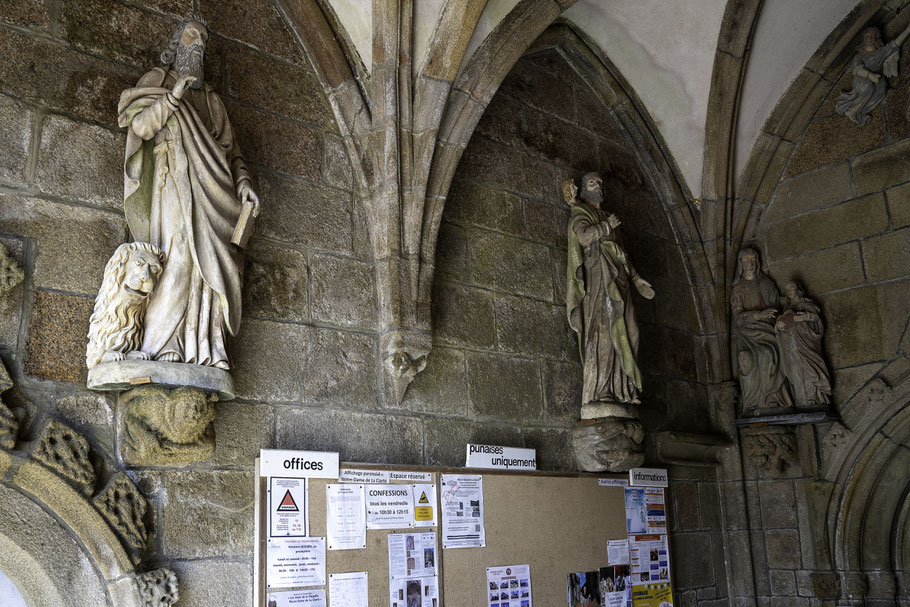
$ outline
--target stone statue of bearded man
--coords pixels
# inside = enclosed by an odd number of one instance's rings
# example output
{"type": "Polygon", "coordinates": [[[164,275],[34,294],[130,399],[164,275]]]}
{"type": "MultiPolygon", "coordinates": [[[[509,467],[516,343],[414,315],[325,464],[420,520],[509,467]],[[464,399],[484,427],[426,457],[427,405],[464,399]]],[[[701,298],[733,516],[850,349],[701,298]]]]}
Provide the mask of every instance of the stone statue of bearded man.
{"type": "Polygon", "coordinates": [[[201,18],[189,17],[180,24],[161,58],[165,68],[154,68],[141,77],[135,87],[122,92],[118,109],[120,126],[128,128],[124,170],[125,191],[124,210],[133,238],[157,246],[168,259],[148,304],[141,350],[152,360],[203,365],[229,370],[224,333],[237,334],[241,317],[242,249],[231,241],[244,205],[254,217],[260,206],[221,99],[203,80],[203,59],[209,33],[201,18]]]}

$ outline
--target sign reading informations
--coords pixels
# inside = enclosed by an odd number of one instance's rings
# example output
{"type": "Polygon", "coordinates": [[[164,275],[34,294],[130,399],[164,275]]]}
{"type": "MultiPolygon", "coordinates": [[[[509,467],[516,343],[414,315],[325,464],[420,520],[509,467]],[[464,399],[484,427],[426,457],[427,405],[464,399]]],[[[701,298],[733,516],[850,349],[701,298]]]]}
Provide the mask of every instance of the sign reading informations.
{"type": "Polygon", "coordinates": [[[630,486],[668,487],[668,475],[666,469],[634,468],[629,471],[630,479],[630,486]]]}
{"type": "Polygon", "coordinates": [[[520,448],[472,444],[467,444],[466,467],[512,470],[536,470],[536,450],[520,448]]]}
{"type": "Polygon", "coordinates": [[[339,472],[339,455],[335,452],[326,452],[271,450],[262,449],[260,453],[260,476],[269,477],[274,476],[300,478],[324,478],[337,479],[339,472]]]}

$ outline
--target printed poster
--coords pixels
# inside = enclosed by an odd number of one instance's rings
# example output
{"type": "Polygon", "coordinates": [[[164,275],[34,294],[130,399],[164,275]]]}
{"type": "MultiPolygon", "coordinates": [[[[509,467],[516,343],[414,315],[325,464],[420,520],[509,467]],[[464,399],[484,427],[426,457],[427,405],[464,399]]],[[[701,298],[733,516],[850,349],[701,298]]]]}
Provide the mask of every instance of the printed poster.
{"type": "Polygon", "coordinates": [[[329,574],[329,595],[332,607],[369,607],[368,600],[368,572],[356,572],[329,574]]]}
{"type": "Polygon", "coordinates": [[[267,607],[327,607],[325,589],[311,589],[309,590],[302,590],[275,592],[267,593],[267,607]]]}
{"type": "Polygon", "coordinates": [[[657,487],[631,487],[625,489],[625,502],[627,529],[628,535],[651,534],[666,534],[667,528],[664,489],[657,487]]]}
{"type": "Polygon", "coordinates": [[[644,583],[657,582],[669,582],[669,555],[666,535],[638,535],[630,538],[630,559],[633,587],[644,583]]]}
{"type": "Polygon", "coordinates": [[[483,513],[482,475],[445,475],[441,476],[442,538],[443,548],[468,548],[485,546],[485,533],[483,513]]]}
{"type": "Polygon", "coordinates": [[[390,580],[390,607],[439,607],[438,581],[436,577],[426,578],[407,578],[396,580],[390,580]]]}
{"type": "Polygon", "coordinates": [[[326,484],[326,504],[327,510],[326,525],[328,550],[364,549],[366,545],[365,489],[363,484],[326,484]]]}
{"type": "Polygon", "coordinates": [[[438,575],[436,552],[436,532],[423,533],[388,534],[389,568],[389,574],[390,580],[408,577],[429,577],[438,575]]]}
{"type": "Polygon", "coordinates": [[[377,484],[366,487],[366,529],[391,529],[414,527],[412,486],[408,485],[385,485],[377,484]]]}
{"type": "Polygon", "coordinates": [[[413,502],[413,523],[415,527],[435,527],[437,524],[437,519],[436,512],[437,508],[436,493],[436,488],[435,484],[416,484],[411,485],[413,502]]]}
{"type": "Polygon", "coordinates": [[[629,565],[605,567],[593,571],[572,573],[568,575],[568,582],[567,586],[569,607],[632,607],[632,589],[629,565]]]}
{"type": "Polygon", "coordinates": [[[306,537],[309,532],[308,525],[306,484],[307,480],[303,478],[270,477],[269,502],[269,521],[270,537],[306,537]]]}
{"type": "Polygon", "coordinates": [[[325,563],[326,559],[325,550],[326,542],[323,536],[313,538],[274,538],[268,540],[266,552],[266,580],[268,588],[289,588],[307,586],[325,586],[325,563]]]}
{"type": "Polygon", "coordinates": [[[487,567],[488,607],[532,607],[531,583],[529,565],[511,565],[513,566],[487,567]]]}
{"type": "Polygon", "coordinates": [[[672,591],[670,582],[659,582],[633,586],[633,607],[673,607],[672,591]]]}

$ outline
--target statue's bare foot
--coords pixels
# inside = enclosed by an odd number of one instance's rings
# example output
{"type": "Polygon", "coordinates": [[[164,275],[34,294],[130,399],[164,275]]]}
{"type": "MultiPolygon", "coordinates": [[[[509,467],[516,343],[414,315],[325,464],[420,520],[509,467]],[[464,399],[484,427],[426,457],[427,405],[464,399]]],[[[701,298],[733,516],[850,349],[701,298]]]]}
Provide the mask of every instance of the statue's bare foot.
{"type": "Polygon", "coordinates": [[[157,361],[166,362],[181,362],[181,358],[179,354],[175,352],[168,352],[161,355],[156,358],[157,361]]]}
{"type": "Polygon", "coordinates": [[[125,356],[123,352],[112,350],[106,352],[102,357],[102,362],[118,362],[124,360],[125,356]]]}
{"type": "Polygon", "coordinates": [[[227,371],[230,370],[230,366],[226,361],[220,360],[222,361],[215,362],[213,366],[220,369],[227,371]]]}
{"type": "Polygon", "coordinates": [[[126,354],[126,358],[137,360],[150,360],[150,355],[142,351],[136,350],[137,351],[132,351],[126,354]]]}

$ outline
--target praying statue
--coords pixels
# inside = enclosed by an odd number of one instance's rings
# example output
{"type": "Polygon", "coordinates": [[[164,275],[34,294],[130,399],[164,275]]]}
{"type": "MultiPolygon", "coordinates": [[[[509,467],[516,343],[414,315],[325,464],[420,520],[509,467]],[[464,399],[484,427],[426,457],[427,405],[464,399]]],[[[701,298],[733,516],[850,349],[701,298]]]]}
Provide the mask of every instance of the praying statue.
{"type": "Polygon", "coordinates": [[[775,325],[780,351],[782,368],[797,406],[812,407],[828,406],[831,398],[831,384],[829,372],[822,353],[822,342],[824,327],[821,319],[819,306],[806,297],[800,283],[791,280],[785,286],[785,295],[782,299],[783,311],[777,318],[775,325]]]}
{"type": "Polygon", "coordinates": [[[164,67],[155,67],[142,76],[134,87],[123,91],[119,104],[119,126],[128,128],[124,168],[125,195],[124,210],[133,239],[149,243],[161,252],[164,262],[155,290],[148,297],[140,355],[153,361],[196,364],[226,370],[230,368],[225,336],[237,334],[241,318],[242,248],[249,233],[250,218],[259,213],[259,202],[221,99],[203,80],[203,60],[209,33],[205,22],[197,17],[188,17],[178,27],[161,57],[164,67]]]}
{"type": "Polygon", "coordinates": [[[621,244],[617,230],[621,222],[615,214],[605,212],[601,207],[603,200],[603,180],[596,172],[583,175],[580,199],[576,199],[577,189],[573,182],[565,182],[563,192],[571,208],[568,230],[567,313],[570,326],[578,335],[580,357],[583,363],[583,409],[594,407],[609,414],[595,417],[637,417],[630,406],[640,404],[639,395],[642,387],[641,374],[636,358],[639,344],[639,328],[636,320],[632,298],[633,286],[644,298],[651,299],[655,294],[652,286],[636,272],[621,244]]]}
{"type": "Polygon", "coordinates": [[[901,46],[910,33],[910,24],[895,40],[886,44],[882,43],[880,31],[874,26],[867,27],[862,33],[862,41],[852,62],[851,67],[853,88],[849,91],[845,91],[837,98],[836,111],[863,126],[868,121],[870,113],[883,101],[887,93],[887,78],[894,78],[898,76],[898,64],[901,46]]]}

